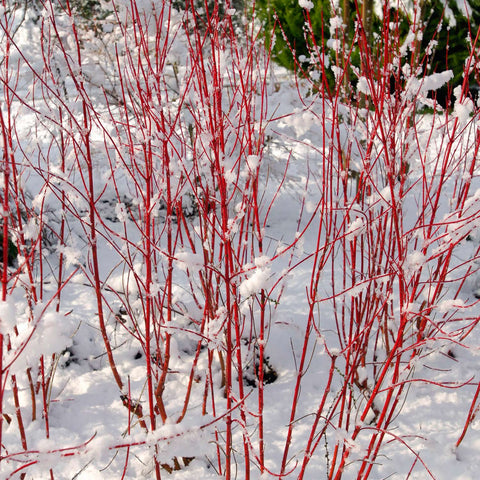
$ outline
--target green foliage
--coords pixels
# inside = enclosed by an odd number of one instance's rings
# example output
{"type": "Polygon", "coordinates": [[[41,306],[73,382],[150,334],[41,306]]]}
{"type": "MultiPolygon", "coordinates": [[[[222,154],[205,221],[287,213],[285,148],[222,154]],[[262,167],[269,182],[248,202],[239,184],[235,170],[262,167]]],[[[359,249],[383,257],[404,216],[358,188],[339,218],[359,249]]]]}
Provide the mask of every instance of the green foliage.
{"type": "Polygon", "coordinates": [[[442,87],[437,94],[441,99],[445,99],[452,87],[462,83],[465,62],[470,53],[471,47],[467,37],[469,29],[474,41],[480,22],[480,0],[469,0],[472,15],[468,18],[460,11],[456,0],[449,0],[445,8],[445,2],[438,0],[427,0],[423,6],[424,32],[422,43],[422,51],[426,50],[431,39],[435,39],[438,42],[429,61],[428,73],[439,72],[449,69],[453,71],[454,76],[449,85],[442,87]],[[443,21],[439,30],[439,21],[443,21]]]}
{"type": "Polygon", "coordinates": [[[90,21],[94,21],[99,19],[103,17],[106,13],[101,4],[99,0],[70,0],[71,6],[75,13],[84,19],[90,21]]]}
{"type": "MultiPolygon", "coordinates": [[[[68,4],[66,0],[52,0],[53,7],[57,12],[68,11],[69,6],[78,24],[83,24],[90,28],[94,28],[96,24],[99,20],[104,20],[112,11],[112,3],[100,0],[68,0],[68,4]]],[[[42,0],[27,0],[26,6],[31,8],[34,13],[34,19],[36,22],[40,18],[43,5],[42,0]]]]}
{"type": "MultiPolygon", "coordinates": [[[[470,29],[473,40],[480,24],[480,0],[469,0],[468,17],[459,8],[460,1],[454,0],[425,0],[422,4],[421,14],[424,31],[420,47],[421,52],[431,51],[425,63],[426,67],[425,73],[440,72],[449,69],[453,70],[454,77],[450,84],[439,91],[438,95],[445,98],[451,87],[461,83],[465,62],[470,52],[470,45],[466,38],[470,29]],[[439,43],[432,49],[427,49],[432,39],[439,43]]],[[[273,42],[272,54],[277,63],[293,71],[299,63],[304,68],[308,65],[299,61],[304,56],[308,59],[310,55],[311,39],[305,30],[306,20],[306,11],[299,6],[298,0],[256,0],[257,13],[264,26],[264,33],[268,46],[273,42]],[[275,34],[271,36],[275,26],[275,34]]],[[[329,23],[331,15],[331,2],[327,0],[314,1],[314,6],[309,13],[313,31],[317,42],[321,43],[322,32],[326,41],[330,36],[329,23]]],[[[358,13],[355,5],[362,7],[362,1],[355,2],[346,0],[339,3],[347,10],[343,14],[347,27],[343,35],[348,43],[352,40],[358,13]]],[[[372,13],[369,23],[373,34],[366,33],[373,51],[382,52],[382,19],[372,13]]],[[[397,23],[400,42],[405,39],[412,19],[408,17],[407,11],[399,11],[392,8],[388,13],[390,17],[389,21],[397,23]]],[[[358,66],[361,62],[357,45],[353,45],[349,65],[358,66]]],[[[351,81],[356,81],[352,76],[351,81]]]]}
{"type": "MultiPolygon", "coordinates": [[[[258,16],[264,25],[264,30],[268,47],[274,41],[272,50],[273,56],[280,65],[292,70],[296,67],[295,61],[301,58],[310,56],[311,39],[309,34],[305,32],[306,18],[304,9],[299,6],[298,0],[257,0],[256,9],[258,16]],[[274,38],[270,37],[275,27],[274,38]],[[293,49],[295,53],[296,60],[292,54],[293,49]]],[[[318,0],[310,11],[310,20],[317,39],[321,38],[322,28],[326,28],[325,37],[328,38],[329,34],[328,28],[330,16],[330,0],[318,0]]]]}

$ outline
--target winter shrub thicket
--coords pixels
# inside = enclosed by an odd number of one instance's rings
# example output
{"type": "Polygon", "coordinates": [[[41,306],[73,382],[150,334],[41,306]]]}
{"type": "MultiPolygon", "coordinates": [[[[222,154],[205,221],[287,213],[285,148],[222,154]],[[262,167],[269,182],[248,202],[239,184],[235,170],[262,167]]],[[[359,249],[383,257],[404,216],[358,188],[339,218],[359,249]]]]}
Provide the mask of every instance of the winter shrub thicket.
{"type": "MultiPolygon", "coordinates": [[[[417,112],[418,105],[433,106],[426,96],[450,77],[445,74],[422,79],[422,67],[435,71],[433,43],[427,62],[420,43],[430,41],[424,26],[386,4],[381,28],[374,17],[366,34],[355,26],[355,11],[323,15],[318,2],[309,14],[294,1],[288,4],[301,16],[283,14],[304,33],[304,46],[286,41],[311,79],[280,78],[257,34],[253,0],[210,0],[138,1],[32,0],[36,17],[23,15],[23,4],[0,15],[0,144],[3,150],[0,201],[2,213],[0,327],[0,471],[11,478],[165,478],[164,471],[182,478],[290,478],[383,478],[433,466],[443,474],[442,455],[455,470],[461,465],[451,453],[460,445],[477,412],[480,384],[470,404],[471,368],[478,363],[478,296],[480,201],[478,109],[464,94],[456,96],[454,114],[432,115],[417,112]],[[440,389],[467,388],[449,407],[440,389]],[[471,410],[465,421],[465,397],[471,410]]],[[[259,0],[258,10],[268,12],[268,4],[259,0]]]]}

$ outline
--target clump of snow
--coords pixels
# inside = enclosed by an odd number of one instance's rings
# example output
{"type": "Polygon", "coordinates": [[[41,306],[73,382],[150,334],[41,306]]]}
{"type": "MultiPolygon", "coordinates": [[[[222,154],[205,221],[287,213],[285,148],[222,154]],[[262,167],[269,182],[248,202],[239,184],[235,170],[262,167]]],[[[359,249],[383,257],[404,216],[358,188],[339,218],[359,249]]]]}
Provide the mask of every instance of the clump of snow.
{"type": "Polygon", "coordinates": [[[454,13],[448,5],[446,5],[445,8],[444,12],[444,16],[447,20],[449,29],[455,27],[457,23],[456,18],[454,13]]]}
{"type": "Polygon", "coordinates": [[[421,252],[419,251],[415,251],[410,253],[407,257],[407,261],[406,262],[408,270],[413,271],[411,270],[415,271],[422,267],[425,263],[427,259],[425,255],[421,252]]]}
{"type": "Polygon", "coordinates": [[[447,70],[442,72],[432,74],[425,77],[422,82],[422,91],[425,92],[438,90],[440,88],[453,78],[453,70],[447,70]]]}
{"type": "Polygon", "coordinates": [[[437,309],[440,313],[444,313],[449,312],[458,308],[462,308],[465,304],[463,300],[461,299],[448,299],[442,301],[437,304],[437,309]]]}
{"type": "Polygon", "coordinates": [[[40,233],[40,227],[37,220],[34,218],[30,218],[24,227],[24,238],[27,240],[37,239],[40,233]]]}
{"type": "Polygon", "coordinates": [[[205,329],[205,335],[211,343],[213,349],[217,345],[217,347],[221,345],[221,335],[223,334],[223,330],[225,322],[228,317],[228,312],[225,306],[220,306],[215,313],[215,317],[206,322],[205,329]]]}
{"type": "Polygon", "coordinates": [[[363,292],[367,290],[370,284],[370,282],[366,281],[365,282],[361,282],[354,285],[344,292],[344,297],[347,298],[355,298],[362,294],[363,292]]]}
{"type": "Polygon", "coordinates": [[[368,380],[368,372],[366,368],[367,367],[359,367],[357,368],[358,382],[361,383],[362,383],[368,380]]]}
{"type": "MultiPolygon", "coordinates": [[[[334,75],[336,82],[340,81],[344,74],[344,69],[341,68],[334,65],[333,66],[332,64],[331,69],[334,75]]],[[[329,44],[330,40],[327,43],[328,47],[333,49],[342,47],[341,46],[341,42],[337,40],[333,41],[334,40],[330,41],[333,43],[329,44]]]]}
{"type": "Polygon", "coordinates": [[[179,268],[184,271],[190,270],[191,271],[197,271],[201,269],[204,264],[204,260],[203,255],[190,252],[185,251],[181,252],[176,252],[176,263],[179,268]]]}
{"type": "Polygon", "coordinates": [[[456,5],[459,10],[464,17],[470,19],[472,16],[472,8],[469,2],[461,0],[456,0],[456,5]]]}
{"type": "Polygon", "coordinates": [[[299,5],[301,8],[305,8],[307,10],[311,10],[314,6],[313,2],[309,0],[298,0],[299,5]]]}
{"type": "Polygon", "coordinates": [[[341,16],[337,15],[330,17],[330,25],[331,31],[337,29],[339,29],[343,27],[343,20],[341,16]]]}
{"type": "Polygon", "coordinates": [[[271,276],[271,272],[270,268],[266,267],[267,268],[257,268],[252,275],[247,278],[240,284],[239,289],[240,294],[244,297],[248,297],[254,295],[262,290],[265,290],[269,288],[269,281],[271,276]]]}
{"type": "Polygon", "coordinates": [[[62,254],[67,267],[78,266],[81,262],[82,257],[82,253],[80,249],[75,247],[74,245],[57,245],[57,253],[62,254]]]}
{"type": "Polygon", "coordinates": [[[416,97],[424,103],[428,103],[428,99],[426,97],[427,93],[431,91],[435,91],[442,87],[443,85],[453,78],[453,70],[445,70],[447,71],[432,74],[419,79],[413,75],[409,76],[406,85],[405,90],[402,95],[405,99],[410,100],[416,97]]]}
{"type": "Polygon", "coordinates": [[[400,50],[401,56],[405,56],[410,48],[412,51],[416,42],[417,41],[421,41],[422,37],[422,32],[419,30],[414,31],[412,27],[411,27],[400,48],[400,50]]]}
{"type": "Polygon", "coordinates": [[[255,265],[258,267],[264,267],[268,265],[271,260],[271,259],[269,256],[263,255],[264,256],[256,257],[254,260],[255,265]]]}
{"type": "Polygon", "coordinates": [[[361,76],[358,80],[357,87],[358,91],[366,95],[370,95],[370,87],[366,78],[367,77],[361,76]]]}
{"type": "Polygon", "coordinates": [[[257,155],[248,155],[246,159],[246,162],[248,167],[251,172],[254,172],[258,167],[260,163],[260,157],[257,155]]]}
{"type": "Polygon", "coordinates": [[[0,334],[7,335],[11,331],[12,331],[16,323],[16,319],[17,315],[16,309],[13,298],[11,297],[4,301],[0,301],[0,334]]]}
{"type": "MultiPolygon", "coordinates": [[[[49,309],[46,305],[37,304],[32,315],[32,320],[28,322],[29,312],[22,314],[18,311],[15,318],[18,335],[14,335],[11,329],[9,332],[11,340],[11,349],[6,356],[6,363],[12,364],[12,371],[23,372],[27,368],[36,368],[39,358],[43,356],[48,356],[62,351],[72,345],[72,336],[77,326],[66,316],[49,309]]],[[[13,310],[9,307],[6,311],[11,315],[13,310]]]]}
{"type": "Polygon", "coordinates": [[[364,218],[359,216],[354,220],[350,223],[346,232],[346,237],[349,241],[365,232],[366,227],[364,218]]]}
{"type": "Polygon", "coordinates": [[[469,120],[474,111],[474,104],[471,98],[467,97],[462,98],[462,87],[463,86],[459,85],[454,89],[453,93],[456,99],[454,106],[454,114],[459,120],[462,125],[466,124],[469,120]]]}

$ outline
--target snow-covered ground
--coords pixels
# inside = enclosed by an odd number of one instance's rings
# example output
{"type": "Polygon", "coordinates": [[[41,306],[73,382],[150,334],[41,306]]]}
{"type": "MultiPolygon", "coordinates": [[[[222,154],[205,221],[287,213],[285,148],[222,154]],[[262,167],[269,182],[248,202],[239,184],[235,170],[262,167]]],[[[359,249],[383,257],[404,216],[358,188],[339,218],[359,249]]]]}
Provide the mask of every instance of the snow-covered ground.
{"type": "MultiPolygon", "coordinates": [[[[479,307],[476,302],[480,212],[477,107],[459,96],[453,112],[419,114],[423,96],[449,78],[449,74],[406,84],[401,103],[360,109],[330,102],[273,65],[264,68],[240,47],[219,47],[216,68],[206,56],[203,82],[192,41],[197,37],[185,33],[179,11],[163,17],[154,25],[150,2],[136,2],[149,35],[168,47],[160,78],[148,73],[144,44],[135,44],[132,23],[121,33],[111,18],[102,25],[102,34],[82,30],[83,72],[76,71],[76,44],[67,19],[56,12],[9,25],[15,33],[9,60],[2,63],[2,83],[8,72],[20,72],[3,89],[4,151],[14,153],[19,179],[10,178],[10,209],[20,205],[25,226],[9,230],[18,245],[28,246],[31,258],[17,258],[0,304],[1,332],[3,336],[1,478],[118,479],[155,478],[155,457],[164,479],[214,479],[223,474],[231,422],[231,478],[245,479],[248,462],[252,479],[280,478],[477,479],[480,462],[480,423],[475,418],[456,447],[475,401],[480,363],[479,307]],[[99,298],[108,341],[123,387],[115,380],[102,333],[99,298]],[[220,134],[214,129],[224,122],[224,157],[214,163],[220,134]],[[144,170],[147,158],[154,158],[152,190],[144,170]],[[208,117],[221,92],[222,119],[208,117]],[[258,361],[264,349],[264,387],[259,389],[258,361]],[[50,30],[55,15],[64,51],[50,30]],[[94,202],[89,195],[88,165],[94,174],[94,202]],[[90,209],[94,203],[96,240],[92,238],[90,209]],[[161,111],[172,129],[159,132],[161,111]],[[31,43],[40,34],[51,41],[31,43]],[[155,36],[158,24],[168,33],[155,36]],[[99,261],[97,284],[94,254],[99,261]],[[166,150],[172,163],[166,170],[166,150]],[[7,149],[9,131],[13,142],[7,149]]],[[[374,98],[366,79],[361,90],[374,98]]],[[[129,9],[121,3],[120,19],[129,9]]]]}

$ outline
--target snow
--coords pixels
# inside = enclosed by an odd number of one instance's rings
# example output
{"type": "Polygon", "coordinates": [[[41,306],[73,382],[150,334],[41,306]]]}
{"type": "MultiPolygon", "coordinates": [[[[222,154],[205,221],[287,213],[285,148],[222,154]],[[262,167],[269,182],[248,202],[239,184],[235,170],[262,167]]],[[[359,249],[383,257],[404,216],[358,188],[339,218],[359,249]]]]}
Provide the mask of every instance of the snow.
{"type": "Polygon", "coordinates": [[[311,10],[314,6],[313,2],[312,2],[309,0],[298,0],[299,5],[301,8],[305,8],[307,10],[311,10]]]}
{"type": "Polygon", "coordinates": [[[358,79],[357,87],[359,91],[360,92],[366,94],[364,95],[369,95],[370,93],[370,88],[367,82],[367,79],[363,76],[358,79]]]}
{"type": "Polygon", "coordinates": [[[448,312],[463,307],[464,303],[462,299],[451,299],[447,300],[443,300],[437,305],[437,309],[441,312],[448,312]]]}
{"type": "Polygon", "coordinates": [[[16,315],[16,311],[14,303],[12,298],[8,298],[7,300],[0,302],[0,330],[3,335],[7,335],[13,328],[15,324],[16,315]]]}
{"type": "Polygon", "coordinates": [[[460,12],[462,12],[463,16],[467,18],[471,18],[472,13],[472,9],[468,1],[456,0],[456,5],[460,12]]]}
{"type": "Polygon", "coordinates": [[[461,124],[465,125],[474,111],[474,104],[471,98],[462,98],[462,86],[460,85],[455,88],[453,93],[456,98],[454,106],[454,114],[459,120],[461,124]]]}
{"type": "Polygon", "coordinates": [[[269,279],[271,275],[271,272],[269,268],[257,268],[249,277],[240,284],[239,289],[241,296],[248,297],[255,294],[260,292],[262,290],[268,290],[269,283],[269,279]]]}
{"type": "Polygon", "coordinates": [[[256,170],[259,165],[260,161],[260,159],[258,155],[249,155],[246,160],[247,164],[248,167],[251,172],[253,172],[256,170]]]}
{"type": "Polygon", "coordinates": [[[437,90],[441,87],[451,79],[453,78],[453,73],[450,69],[446,71],[432,74],[425,77],[422,84],[422,89],[426,91],[433,91],[437,90]]]}
{"type": "Polygon", "coordinates": [[[355,237],[360,235],[360,234],[364,233],[365,229],[364,220],[362,217],[357,217],[348,227],[346,234],[346,238],[350,240],[355,237]]]}
{"type": "MultiPolygon", "coordinates": [[[[0,333],[3,335],[1,478],[16,478],[24,471],[26,480],[50,478],[50,468],[57,479],[154,478],[155,458],[163,465],[162,477],[185,480],[220,478],[217,456],[224,462],[228,418],[232,418],[233,475],[244,478],[246,445],[249,448],[252,478],[279,478],[288,432],[292,427],[285,478],[298,478],[302,462],[306,462],[306,479],[326,478],[336,448],[350,453],[340,477],[347,480],[356,478],[372,441],[385,432],[370,478],[475,479],[480,465],[480,420],[473,419],[462,444],[457,446],[480,377],[479,239],[476,230],[480,226],[480,174],[476,165],[471,168],[478,121],[476,107],[456,89],[453,115],[418,115],[415,133],[406,129],[413,116],[410,106],[389,124],[390,113],[381,117],[388,135],[388,154],[398,163],[408,160],[409,170],[402,186],[395,173],[387,178],[383,162],[387,156],[375,116],[383,113],[366,108],[356,112],[354,121],[346,104],[334,107],[309,89],[309,86],[271,64],[265,88],[269,98],[255,98],[261,92],[262,68],[254,73],[251,138],[246,139],[244,98],[238,95],[236,79],[256,56],[221,53],[219,75],[226,85],[220,108],[227,141],[216,184],[211,173],[218,133],[201,114],[202,107],[214,117],[211,97],[203,105],[179,12],[172,12],[168,61],[173,73],[160,85],[139,77],[126,86],[135,98],[129,108],[136,108],[135,83],[147,84],[157,96],[137,110],[139,118],[125,114],[120,101],[110,105],[111,117],[104,103],[104,91],[92,86],[92,116],[96,192],[94,194],[100,286],[96,289],[89,227],[87,184],[77,166],[86,165],[79,132],[74,129],[64,146],[64,158],[57,146],[59,130],[67,135],[68,127],[59,128],[58,107],[71,106],[74,116],[82,114],[81,99],[71,85],[65,103],[56,104],[57,97],[38,98],[34,111],[15,104],[39,92],[26,65],[19,63],[25,85],[13,105],[17,108],[15,157],[29,179],[20,182],[31,209],[22,225],[27,249],[10,266],[7,299],[0,301],[0,333]],[[166,150],[172,161],[167,172],[176,211],[168,218],[165,206],[167,183],[164,174],[157,177],[148,198],[144,180],[144,154],[148,144],[158,172],[165,168],[166,150]],[[259,350],[274,371],[262,389],[265,465],[270,472],[259,473],[259,350]],[[120,388],[113,376],[100,324],[100,301],[111,353],[123,382],[120,388]],[[390,392],[399,401],[386,412],[392,423],[376,429],[390,392]],[[156,130],[159,110],[172,125],[168,138],[156,130]],[[231,397],[224,387],[228,354],[233,358],[231,397]],[[368,169],[369,193],[353,173],[368,169]],[[27,449],[22,446],[17,414],[23,414],[27,449]],[[149,416],[149,395],[153,395],[155,429],[149,416]],[[227,206],[221,204],[218,185],[225,185],[227,206]],[[339,166],[341,156],[349,152],[349,170],[339,166]],[[153,231],[147,257],[146,225],[153,231]],[[60,260],[65,284],[58,290],[60,260]],[[376,397],[369,402],[377,381],[383,375],[376,397]],[[18,383],[19,410],[13,394],[18,383]],[[146,211],[143,199],[149,198],[151,209],[146,211]],[[33,463],[11,477],[13,470],[33,463]],[[180,468],[166,473],[179,460],[180,468]],[[371,147],[369,161],[362,154],[371,147]],[[464,191],[468,198],[456,205],[464,191]],[[32,259],[30,271],[23,262],[32,259]]],[[[419,78],[405,66],[408,82],[402,100],[407,103],[439,88],[452,78],[451,70],[419,78]]],[[[121,50],[122,35],[110,17],[101,28],[105,38],[89,35],[91,68],[102,55],[102,47],[121,50]]],[[[27,20],[18,32],[18,45],[32,57],[41,57],[38,44],[28,41],[39,25],[27,20]]],[[[162,2],[136,2],[146,19],[162,2]]],[[[358,77],[357,90],[370,96],[370,84],[365,76],[358,77]]],[[[122,54],[118,60],[125,76],[131,66],[122,54]]],[[[342,18],[332,18],[331,29],[341,28],[342,18]]],[[[309,10],[314,2],[300,0],[298,5],[309,10]]],[[[95,79],[113,78],[108,68],[95,79]]],[[[56,15],[53,9],[42,13],[45,21],[56,15]]],[[[402,50],[405,53],[414,36],[408,35],[402,50]]],[[[131,2],[122,2],[125,16],[131,2]]]]}

